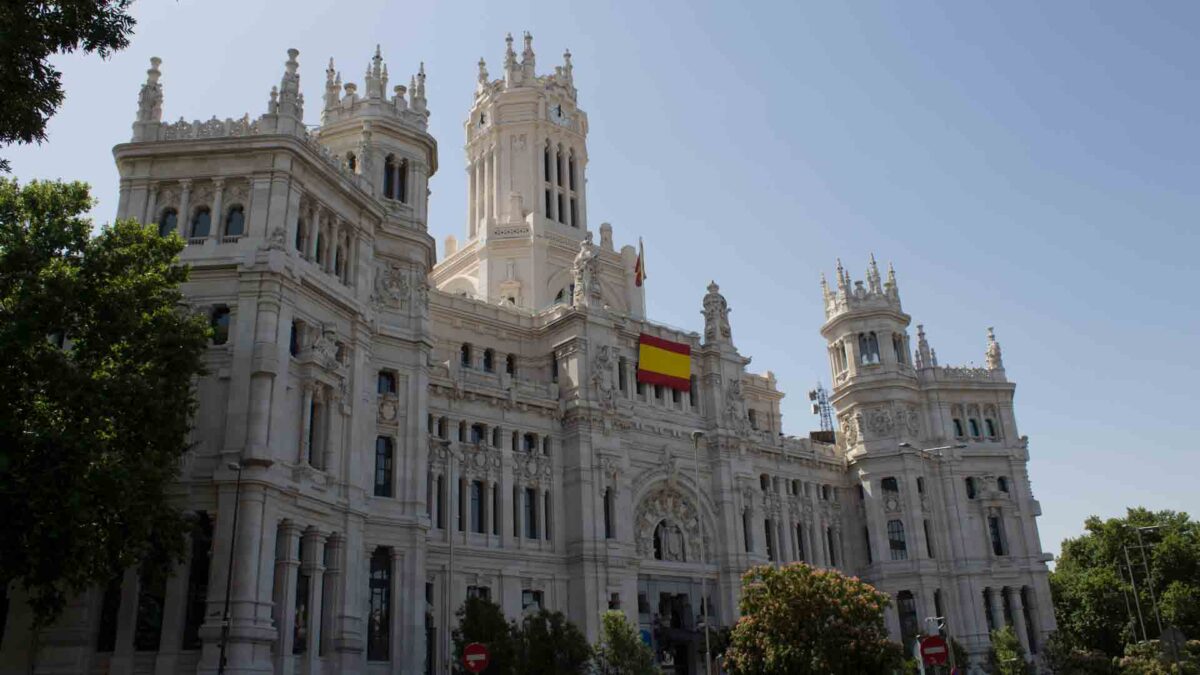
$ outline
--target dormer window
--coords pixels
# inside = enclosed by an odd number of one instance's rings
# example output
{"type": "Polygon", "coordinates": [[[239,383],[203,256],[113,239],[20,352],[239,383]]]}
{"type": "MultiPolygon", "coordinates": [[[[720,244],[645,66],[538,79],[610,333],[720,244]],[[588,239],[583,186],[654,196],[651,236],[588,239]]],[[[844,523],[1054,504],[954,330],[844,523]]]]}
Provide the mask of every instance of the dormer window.
{"type": "Polygon", "coordinates": [[[866,333],[859,333],[858,337],[859,341],[860,361],[861,365],[875,365],[880,363],[878,339],[875,332],[870,332],[866,333]]]}

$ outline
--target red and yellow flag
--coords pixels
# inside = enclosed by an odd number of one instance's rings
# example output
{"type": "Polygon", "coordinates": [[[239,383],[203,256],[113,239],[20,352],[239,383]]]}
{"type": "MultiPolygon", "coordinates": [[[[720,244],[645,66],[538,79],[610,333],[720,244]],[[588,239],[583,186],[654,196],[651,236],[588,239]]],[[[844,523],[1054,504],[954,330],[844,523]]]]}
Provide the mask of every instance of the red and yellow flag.
{"type": "Polygon", "coordinates": [[[636,260],[634,273],[635,275],[635,286],[640,288],[647,277],[645,269],[644,255],[644,251],[641,238],[639,236],[639,249],[638,256],[636,260]]]}
{"type": "Polygon", "coordinates": [[[690,345],[666,340],[642,333],[639,342],[639,358],[637,376],[638,382],[665,386],[680,390],[689,390],[691,372],[690,365],[690,345]]]}

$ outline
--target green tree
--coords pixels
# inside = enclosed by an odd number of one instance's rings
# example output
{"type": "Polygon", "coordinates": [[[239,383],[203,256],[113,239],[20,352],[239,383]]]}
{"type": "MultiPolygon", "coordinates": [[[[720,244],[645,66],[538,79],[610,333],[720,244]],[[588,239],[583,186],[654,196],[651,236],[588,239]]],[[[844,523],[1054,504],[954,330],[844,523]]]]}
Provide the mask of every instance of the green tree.
{"type": "MultiPolygon", "coordinates": [[[[62,103],[64,96],[61,84],[61,74],[49,62],[50,55],[73,52],[78,49],[107,58],[112,52],[126,47],[135,22],[127,12],[132,0],[7,0],[0,4],[0,93],[0,143],[44,141],[47,121],[62,103]]],[[[0,159],[0,170],[8,171],[8,162],[0,159]]]]}
{"type": "Polygon", "coordinates": [[[636,629],[627,619],[624,613],[618,610],[608,610],[602,616],[601,634],[600,641],[595,650],[595,672],[599,675],[655,675],[660,672],[656,665],[652,649],[642,641],[636,629]]]}
{"type": "Polygon", "coordinates": [[[996,675],[1026,675],[1034,672],[1032,665],[1027,663],[1025,652],[1012,626],[1006,626],[999,629],[993,630],[991,634],[991,647],[989,651],[989,658],[990,672],[996,675]]]}
{"type": "Polygon", "coordinates": [[[1138,596],[1150,638],[1158,637],[1150,591],[1151,585],[1158,600],[1164,625],[1173,624],[1190,636],[1200,635],[1200,524],[1190,519],[1187,514],[1170,511],[1152,512],[1143,508],[1131,508],[1125,517],[1103,520],[1094,516],[1085,521],[1086,534],[1063,542],[1062,552],[1050,577],[1058,629],[1057,637],[1066,653],[1099,651],[1111,658],[1120,657],[1125,651],[1125,646],[1142,638],[1140,627],[1133,615],[1134,596],[1123,547],[1138,545],[1137,528],[1156,527],[1142,532],[1150,574],[1143,569],[1141,551],[1131,548],[1129,553],[1138,587],[1138,596]]]}
{"type": "Polygon", "coordinates": [[[900,667],[903,659],[900,646],[888,640],[882,614],[890,601],[887,595],[861,581],[832,570],[817,570],[803,563],[794,563],[782,567],[762,566],[751,568],[742,577],[741,616],[732,631],[731,643],[725,654],[725,668],[734,675],[770,674],[815,675],[877,673],[900,667]]]}
{"type": "Polygon", "coordinates": [[[496,604],[478,597],[469,597],[457,612],[458,624],[452,634],[454,645],[454,661],[456,672],[466,672],[462,665],[463,650],[469,643],[478,642],[484,644],[488,649],[490,657],[486,675],[509,675],[514,672],[515,657],[514,632],[516,628],[505,619],[502,609],[496,604]]]}
{"type": "Polygon", "coordinates": [[[582,632],[561,613],[541,610],[527,616],[513,629],[513,641],[517,652],[515,672],[524,675],[587,673],[592,654],[591,648],[582,632]]]}
{"type": "Polygon", "coordinates": [[[90,238],[91,222],[84,215],[93,204],[83,183],[33,182],[23,187],[10,180],[0,180],[0,514],[0,584],[16,581],[27,593],[37,629],[56,618],[68,597],[109,581],[120,570],[139,563],[162,569],[182,555],[186,522],[170,503],[165,490],[175,479],[194,407],[192,379],[202,372],[202,355],[208,333],[205,319],[182,313],[179,287],[189,272],[176,261],[184,243],[178,237],[162,238],[151,228],[121,220],[90,238]]]}

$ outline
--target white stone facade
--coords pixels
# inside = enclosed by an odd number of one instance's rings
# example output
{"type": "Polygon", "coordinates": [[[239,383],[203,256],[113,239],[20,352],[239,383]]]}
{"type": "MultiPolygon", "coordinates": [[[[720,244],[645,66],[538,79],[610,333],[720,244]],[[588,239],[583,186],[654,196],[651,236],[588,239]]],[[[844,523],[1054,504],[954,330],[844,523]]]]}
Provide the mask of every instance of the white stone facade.
{"type": "MultiPolygon", "coordinates": [[[[986,651],[987,627],[1010,622],[1034,651],[1055,626],[1023,438],[1019,435],[998,345],[989,333],[986,368],[940,367],[921,330],[914,351],[893,272],[883,280],[872,259],[865,282],[855,282],[838,266],[836,287],[824,291],[838,435],[784,436],[775,376],[751,374],[732,337],[726,301],[714,283],[702,298],[704,333],[681,331],[646,319],[643,289],[634,283],[635,247],[616,249],[607,223],[594,243],[586,203],[587,115],[579,108],[569,52],[551,74],[537,75],[531,36],[518,57],[509,38],[501,79],[491,79],[483,62],[465,127],[469,217],[463,242],[450,238],[440,263],[426,228],[428,179],[438,168],[437,144],[426,130],[425,70],[389,93],[387,70],[377,50],[361,90],[328,66],[320,129],[306,130],[294,49],[262,117],[164,124],[157,58],[141,93],[132,142],[114,148],[121,177],[118,216],[145,219],[186,235],[187,300],[228,334],[208,351],[191,451],[184,458],[175,497],[211,529],[164,587],[145,588],[136,572],[74,601],[45,639],[38,673],[216,673],[231,544],[233,553],[227,673],[444,673],[452,615],[468,594],[486,594],[514,618],[533,605],[562,610],[594,640],[603,609],[620,607],[674,657],[679,672],[697,673],[702,578],[716,626],[736,621],[740,574],[753,564],[801,560],[863,577],[894,598],[887,625],[896,639],[909,638],[929,616],[944,615],[949,631],[978,657],[986,651]],[[693,386],[684,392],[635,382],[640,334],[690,345],[693,386]],[[236,533],[232,523],[238,474],[229,463],[242,465],[236,533]]],[[[25,672],[28,620],[15,593],[0,653],[0,670],[25,672]]]]}

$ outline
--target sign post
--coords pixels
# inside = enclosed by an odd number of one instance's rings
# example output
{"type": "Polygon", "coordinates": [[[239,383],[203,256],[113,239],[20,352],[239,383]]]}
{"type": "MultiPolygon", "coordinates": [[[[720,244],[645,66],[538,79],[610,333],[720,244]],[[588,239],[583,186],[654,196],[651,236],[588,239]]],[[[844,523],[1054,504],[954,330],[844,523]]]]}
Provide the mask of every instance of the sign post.
{"type": "Polygon", "coordinates": [[[924,665],[939,666],[946,664],[949,657],[949,646],[946,640],[940,636],[935,635],[923,638],[920,642],[920,651],[921,661],[924,665]]]}
{"type": "Polygon", "coordinates": [[[462,660],[465,668],[472,673],[481,673],[488,667],[490,660],[490,655],[485,645],[477,642],[469,643],[464,649],[462,660]]]}

